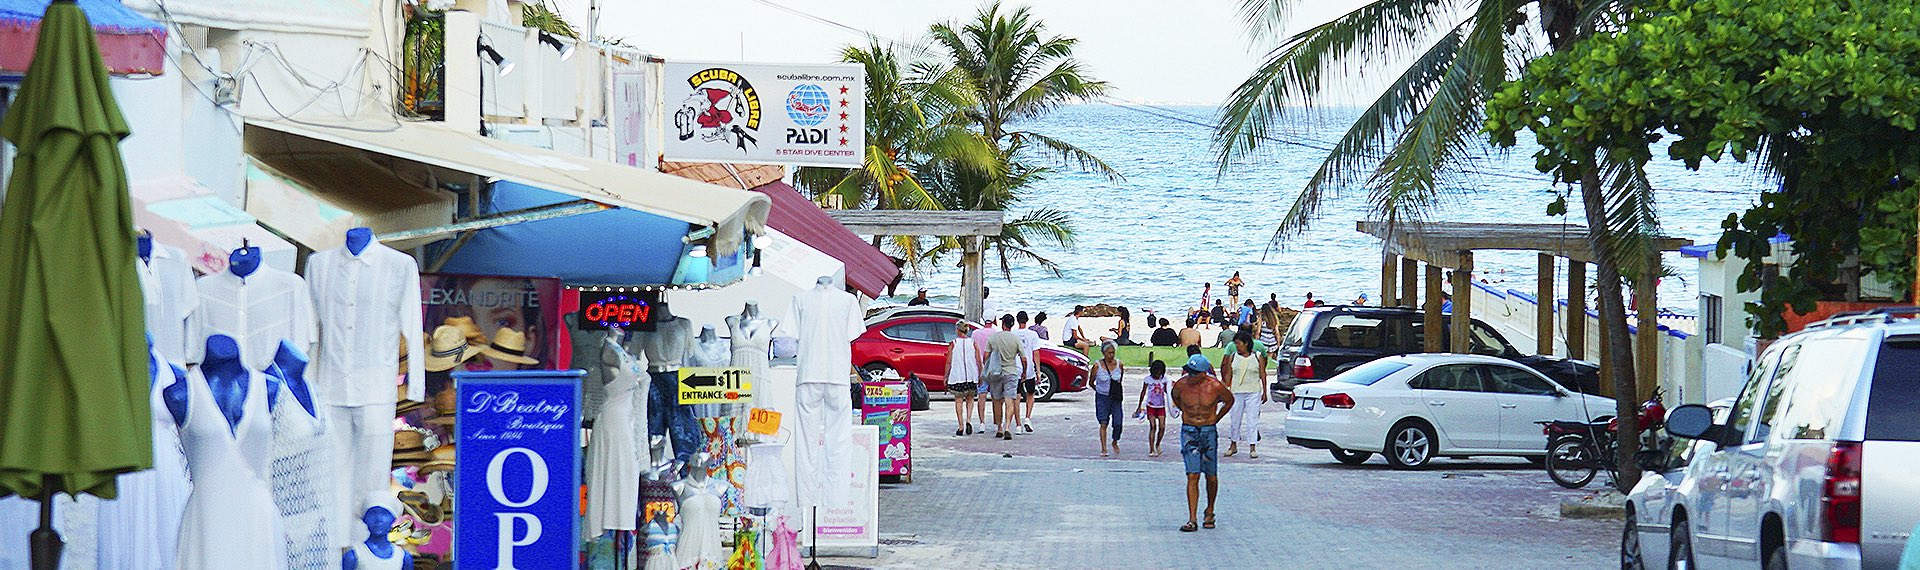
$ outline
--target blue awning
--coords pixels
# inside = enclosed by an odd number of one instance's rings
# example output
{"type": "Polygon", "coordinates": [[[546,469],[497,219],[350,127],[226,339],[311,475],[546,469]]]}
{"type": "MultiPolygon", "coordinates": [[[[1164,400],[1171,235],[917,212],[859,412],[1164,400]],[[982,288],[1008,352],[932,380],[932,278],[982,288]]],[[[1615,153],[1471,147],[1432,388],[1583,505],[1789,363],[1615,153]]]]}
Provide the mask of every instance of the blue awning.
{"type": "MultiPolygon", "coordinates": [[[[570,285],[642,285],[671,283],[676,268],[689,247],[681,241],[694,228],[686,222],[629,209],[614,209],[603,211],[478,230],[440,271],[449,273],[540,277],[557,277],[570,285]]],[[[493,183],[490,202],[482,205],[482,214],[495,214],[577,201],[575,197],[512,182],[502,181],[493,183]]]]}

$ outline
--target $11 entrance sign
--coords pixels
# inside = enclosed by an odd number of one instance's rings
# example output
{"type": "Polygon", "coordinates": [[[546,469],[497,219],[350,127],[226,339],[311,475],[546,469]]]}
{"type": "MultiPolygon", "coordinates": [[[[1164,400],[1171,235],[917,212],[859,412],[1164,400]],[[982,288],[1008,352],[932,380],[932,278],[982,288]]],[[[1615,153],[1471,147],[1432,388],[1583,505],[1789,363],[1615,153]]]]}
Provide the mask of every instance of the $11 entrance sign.
{"type": "Polygon", "coordinates": [[[711,367],[685,367],[678,370],[678,404],[723,404],[742,403],[752,398],[753,380],[750,369],[742,367],[717,368],[711,367]]]}
{"type": "Polygon", "coordinates": [[[457,417],[455,543],[459,568],[542,570],[570,570],[577,567],[574,549],[576,543],[580,462],[579,423],[580,380],[583,370],[540,371],[454,372],[458,399],[457,417]]]}

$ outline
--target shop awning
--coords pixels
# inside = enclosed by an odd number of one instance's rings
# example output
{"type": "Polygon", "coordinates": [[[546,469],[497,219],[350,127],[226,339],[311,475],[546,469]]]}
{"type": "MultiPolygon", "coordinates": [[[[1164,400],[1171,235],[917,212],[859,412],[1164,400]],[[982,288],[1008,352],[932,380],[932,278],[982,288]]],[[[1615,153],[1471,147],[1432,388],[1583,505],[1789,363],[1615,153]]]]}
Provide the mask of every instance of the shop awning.
{"type": "MultiPolygon", "coordinates": [[[[105,64],[111,75],[160,75],[164,70],[166,27],[145,17],[124,6],[117,0],[77,0],[95,31],[96,41],[105,64]]],[[[0,0],[0,76],[18,76],[24,73],[34,54],[40,20],[51,0],[0,0]]]]}
{"type": "Polygon", "coordinates": [[[746,234],[763,231],[771,203],[755,193],[696,182],[653,171],[525,146],[444,128],[440,123],[410,122],[343,125],[322,125],[251,119],[247,121],[246,144],[248,153],[277,170],[312,186],[360,187],[373,191],[393,187],[430,188],[442,183],[466,181],[448,177],[447,172],[465,173],[491,181],[507,181],[616,208],[645,213],[715,230],[712,239],[715,250],[730,251],[740,247],[746,234]],[[414,164],[396,166],[394,158],[414,164]]]}
{"type": "MultiPolygon", "coordinates": [[[[686,247],[682,240],[691,228],[687,222],[634,210],[613,209],[602,211],[501,226],[473,231],[439,271],[446,273],[540,277],[558,277],[570,286],[603,285],[623,286],[669,284],[686,247]]],[[[575,200],[571,196],[511,182],[495,183],[480,211],[486,215],[551,206],[575,200]]]]}
{"type": "Polygon", "coordinates": [[[824,211],[788,184],[781,182],[774,182],[753,189],[773,200],[773,208],[768,220],[769,226],[809,246],[841,261],[845,266],[847,284],[874,298],[881,297],[900,272],[891,258],[832,218],[824,211]]]}

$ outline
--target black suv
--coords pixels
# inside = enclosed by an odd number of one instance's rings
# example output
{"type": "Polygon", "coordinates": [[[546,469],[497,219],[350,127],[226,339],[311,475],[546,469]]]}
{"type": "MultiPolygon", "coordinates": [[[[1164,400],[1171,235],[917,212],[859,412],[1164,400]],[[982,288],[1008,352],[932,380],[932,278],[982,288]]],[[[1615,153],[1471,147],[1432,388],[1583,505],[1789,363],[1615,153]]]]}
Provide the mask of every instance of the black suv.
{"type": "MultiPolygon", "coordinates": [[[[1271,388],[1276,391],[1289,391],[1298,384],[1325,380],[1356,366],[1386,356],[1424,352],[1424,313],[1418,309],[1394,307],[1327,306],[1305,310],[1296,317],[1277,350],[1278,374],[1271,388]]],[[[1510,359],[1529,366],[1567,387],[1591,394],[1598,386],[1598,368],[1593,364],[1547,356],[1523,355],[1495,330],[1476,318],[1472,323],[1470,353],[1510,359]]],[[[1442,315],[1444,339],[1451,324],[1451,314],[1442,315]]]]}

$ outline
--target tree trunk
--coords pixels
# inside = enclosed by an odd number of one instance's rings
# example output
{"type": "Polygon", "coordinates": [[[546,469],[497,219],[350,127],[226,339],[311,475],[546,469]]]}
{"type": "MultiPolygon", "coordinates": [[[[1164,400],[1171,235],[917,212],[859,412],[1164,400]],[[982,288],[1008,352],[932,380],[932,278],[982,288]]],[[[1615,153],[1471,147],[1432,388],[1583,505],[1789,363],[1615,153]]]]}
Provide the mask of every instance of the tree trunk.
{"type": "Polygon", "coordinates": [[[1613,238],[1607,234],[1604,189],[1595,162],[1589,160],[1587,170],[1581,177],[1581,193],[1587,219],[1588,239],[1595,254],[1600,334],[1605,335],[1609,349],[1600,355],[1610,373],[1611,383],[1616,401],[1616,416],[1618,423],[1616,464],[1618,471],[1617,486],[1624,494],[1637,484],[1640,473],[1634,458],[1639,449],[1638,402],[1634,360],[1624,307],[1622,277],[1619,265],[1606,253],[1613,238]]]}

